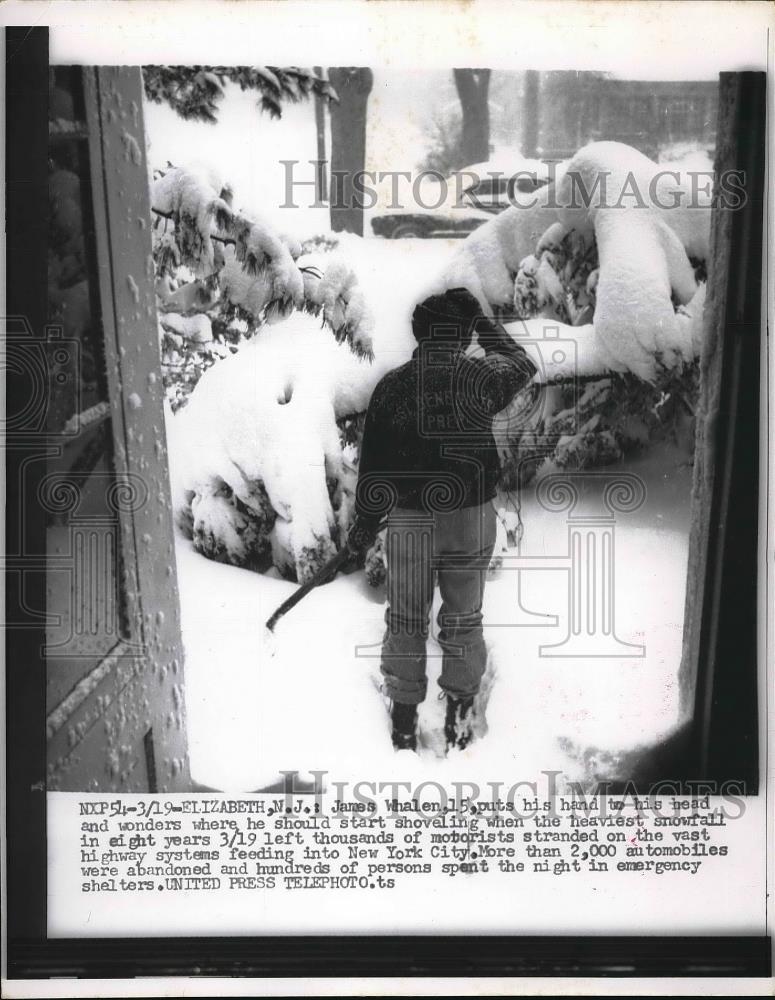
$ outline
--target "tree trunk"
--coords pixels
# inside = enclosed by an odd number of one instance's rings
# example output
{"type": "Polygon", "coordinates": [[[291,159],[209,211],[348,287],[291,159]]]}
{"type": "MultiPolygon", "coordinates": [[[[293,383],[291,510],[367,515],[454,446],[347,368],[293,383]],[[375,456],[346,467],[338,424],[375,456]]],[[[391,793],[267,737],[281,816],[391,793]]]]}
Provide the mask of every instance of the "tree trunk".
{"type": "Polygon", "coordinates": [[[368,97],[373,85],[373,75],[371,69],[364,67],[329,68],[328,77],[338,96],[338,103],[331,103],[331,167],[330,206],[331,226],[334,231],[349,231],[362,236],[364,226],[363,205],[363,195],[356,189],[355,182],[357,174],[365,169],[366,135],[366,114],[368,97]]]}
{"type": "Polygon", "coordinates": [[[525,74],[525,82],[523,112],[523,127],[522,150],[523,155],[528,158],[536,158],[538,154],[540,121],[539,100],[539,92],[540,84],[539,71],[529,70],[525,74]]]}
{"type": "MultiPolygon", "coordinates": [[[[328,102],[322,95],[316,93],[314,98],[317,152],[316,177],[316,201],[325,203],[328,199],[328,191],[326,163],[325,109],[328,102]]],[[[323,76],[322,67],[315,66],[314,71],[319,78],[323,76]]]]}
{"type": "Polygon", "coordinates": [[[462,110],[462,130],[460,150],[462,167],[489,160],[490,155],[490,125],[488,95],[490,76],[490,69],[454,69],[453,74],[462,110]]]}

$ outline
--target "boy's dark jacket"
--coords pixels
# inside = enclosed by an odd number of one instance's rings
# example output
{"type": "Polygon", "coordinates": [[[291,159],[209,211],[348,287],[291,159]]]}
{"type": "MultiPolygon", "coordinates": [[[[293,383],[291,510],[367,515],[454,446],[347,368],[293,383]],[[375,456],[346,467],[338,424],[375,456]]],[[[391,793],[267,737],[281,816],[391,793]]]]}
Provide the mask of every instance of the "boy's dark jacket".
{"type": "Polygon", "coordinates": [[[521,347],[500,327],[486,320],[478,326],[478,342],[486,356],[473,359],[464,353],[471,336],[467,330],[431,330],[418,323],[416,311],[413,326],[418,345],[410,361],[385,375],[374,390],[367,412],[361,448],[356,499],[356,517],[347,539],[351,549],[364,548],[373,541],[381,522],[394,506],[427,511],[450,510],[482,504],[493,498],[500,469],[492,428],[492,417],[509,404],[519,390],[534,376],[536,369],[521,347]]]}

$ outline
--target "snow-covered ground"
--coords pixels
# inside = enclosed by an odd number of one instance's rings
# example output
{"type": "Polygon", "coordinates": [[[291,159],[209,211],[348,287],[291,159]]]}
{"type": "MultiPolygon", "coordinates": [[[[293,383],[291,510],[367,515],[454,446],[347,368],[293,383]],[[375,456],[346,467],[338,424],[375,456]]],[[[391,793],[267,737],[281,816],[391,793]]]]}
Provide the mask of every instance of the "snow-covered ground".
{"type": "MultiPolygon", "coordinates": [[[[185,651],[191,763],[194,780],[211,788],[254,791],[276,782],[281,771],[326,771],[331,781],[373,780],[502,781],[533,780],[544,771],[559,771],[571,780],[583,780],[602,758],[625,751],[670,731],[678,721],[677,669],[680,661],[687,550],[691,470],[676,451],[663,449],[615,471],[635,472],[645,483],[648,498],[638,512],[616,515],[616,627],[620,640],[645,644],[644,658],[608,659],[554,659],[539,655],[539,645],[561,641],[567,622],[568,573],[556,570],[522,572],[522,601],[527,610],[560,616],[554,627],[489,627],[484,631],[489,647],[487,729],[466,751],[440,756],[443,703],[436,700],[439,646],[429,640],[429,695],[420,713],[421,743],[419,754],[392,751],[385,705],[378,690],[378,657],[383,628],[384,593],[369,588],[361,571],[341,577],[314,592],[281,620],[270,643],[262,626],[277,605],[293,592],[295,584],[207,560],[194,552],[186,538],[178,538],[178,570],[185,651]]],[[[523,496],[523,555],[561,556],[567,552],[566,513],[549,513],[537,503],[532,485],[523,496]]],[[[487,584],[484,622],[514,623],[517,598],[517,573],[503,568],[487,584]]]]}
{"type": "MultiPolygon", "coordinates": [[[[186,661],[191,766],[194,779],[208,788],[253,791],[274,784],[282,771],[327,771],[330,780],[347,780],[530,781],[546,771],[557,771],[574,781],[605,772],[620,754],[668,733],[679,720],[677,675],[681,652],[691,479],[684,454],[663,449],[615,471],[637,472],[646,484],[647,501],[636,513],[616,515],[616,630],[620,640],[646,645],[644,658],[562,659],[539,655],[539,646],[561,641],[567,627],[568,573],[562,570],[521,572],[523,607],[560,618],[554,627],[516,626],[517,573],[504,567],[487,585],[484,610],[490,661],[484,687],[486,729],[466,751],[445,758],[441,752],[443,703],[436,698],[440,650],[432,638],[429,643],[429,696],[420,712],[421,744],[419,755],[392,751],[386,708],[379,690],[379,654],[383,629],[384,593],[368,587],[363,572],[348,574],[317,590],[281,620],[270,644],[263,623],[296,586],[273,575],[263,575],[204,559],[183,536],[178,538],[178,570],[186,661]]],[[[460,241],[425,240],[363,241],[344,235],[339,250],[357,264],[359,282],[377,320],[374,369],[389,369],[409,358],[413,345],[410,330],[411,312],[461,245],[460,241]]],[[[563,556],[568,552],[566,513],[549,513],[538,504],[531,486],[523,496],[523,556],[563,556]]]]}
{"type": "MultiPolygon", "coordinates": [[[[327,772],[332,780],[407,779],[414,774],[434,780],[527,780],[551,770],[578,781],[594,776],[627,777],[616,770],[619,756],[670,732],[679,721],[677,676],[681,652],[691,475],[682,455],[663,449],[632,467],[644,480],[649,498],[638,512],[616,518],[616,632],[621,641],[645,645],[645,657],[556,659],[540,653],[540,647],[560,642],[567,629],[569,572],[564,568],[520,573],[524,607],[548,616],[553,625],[518,624],[518,574],[506,565],[488,585],[485,606],[490,661],[482,696],[479,739],[464,752],[444,757],[440,733],[444,704],[432,696],[421,708],[420,754],[392,752],[378,669],[384,610],[382,595],[368,588],[362,572],[343,577],[316,591],[280,623],[269,644],[262,625],[295,585],[202,558],[182,536],[178,540],[179,577],[187,662],[191,760],[194,780],[214,788],[248,791],[276,783],[281,771],[327,772]]],[[[188,498],[196,532],[216,538],[223,482],[249,507],[251,482],[263,481],[274,511],[298,533],[313,494],[313,471],[327,518],[329,505],[325,474],[336,469],[339,444],[315,440],[326,426],[335,434],[334,417],[362,411],[376,379],[411,355],[410,311],[430,292],[460,284],[481,292],[482,304],[510,304],[515,272],[546,228],[546,212],[538,205],[535,219],[512,207],[464,241],[418,240],[384,241],[340,235],[336,252],[351,266],[373,321],[369,336],[375,363],[355,360],[346,347],[316,339],[331,336],[307,315],[293,316],[205,373],[188,405],[169,427],[174,494],[188,498]],[[294,383],[286,368],[290,358],[305,360],[309,393],[294,383]],[[265,397],[290,434],[283,437],[256,403],[265,397]],[[343,382],[359,390],[342,408],[333,399],[343,382]],[[291,472],[301,485],[291,499],[281,488],[291,472]],[[304,401],[326,401],[328,424],[304,401]],[[491,294],[484,285],[496,274],[504,287],[491,294]],[[290,420],[299,411],[313,417],[301,425],[290,420]],[[273,348],[282,364],[269,365],[273,348]]],[[[648,252],[630,268],[628,215],[597,206],[588,218],[559,220],[567,227],[594,225],[602,263],[594,325],[566,327],[580,345],[583,331],[598,333],[599,316],[609,316],[612,335],[604,346],[616,363],[591,370],[629,370],[653,379],[657,353],[673,365],[676,352],[688,359],[697,354],[692,318],[675,314],[670,289],[683,303],[699,299],[682,240],[652,211],[639,211],[637,232],[649,233],[648,252]],[[617,251],[607,267],[602,253],[608,222],[615,231],[617,251]],[[603,309],[605,276],[614,281],[616,293],[603,309]],[[683,285],[670,269],[673,257],[681,261],[683,285]]],[[[565,557],[568,543],[566,515],[544,510],[526,491],[522,556],[565,557]]],[[[638,166],[646,183],[657,166],[621,144],[598,143],[576,155],[581,171],[638,166]]],[[[440,665],[439,648],[431,639],[429,669],[432,692],[440,665]]],[[[293,546],[299,575],[301,554],[316,551],[307,536],[293,546]]],[[[326,521],[309,519],[312,540],[326,539],[326,521]]],[[[705,209],[690,218],[689,237],[707,221],[705,209]]],[[[313,261],[327,277],[329,261],[313,261]]],[[[313,221],[300,209],[298,223],[313,221]]]]}

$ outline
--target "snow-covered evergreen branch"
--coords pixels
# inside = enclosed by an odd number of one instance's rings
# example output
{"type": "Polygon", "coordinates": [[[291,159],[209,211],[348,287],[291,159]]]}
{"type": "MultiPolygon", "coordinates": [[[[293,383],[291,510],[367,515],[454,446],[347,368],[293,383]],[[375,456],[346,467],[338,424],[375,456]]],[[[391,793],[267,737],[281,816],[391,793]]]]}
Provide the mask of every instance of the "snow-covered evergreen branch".
{"type": "Polygon", "coordinates": [[[184,312],[206,305],[209,295],[218,289],[228,301],[252,314],[258,320],[272,320],[288,315],[294,308],[320,315],[324,326],[330,328],[337,342],[346,342],[358,356],[373,358],[371,333],[373,322],[352,269],[341,260],[328,257],[319,261],[320,277],[314,269],[306,274],[297,261],[301,254],[301,245],[265,222],[234,210],[231,205],[231,191],[208,169],[172,167],[154,181],[152,192],[152,208],[155,218],[155,254],[157,277],[161,279],[185,265],[195,278],[190,292],[158,286],[161,308],[184,312]],[[171,233],[165,226],[171,221],[175,230],[171,233]]]}

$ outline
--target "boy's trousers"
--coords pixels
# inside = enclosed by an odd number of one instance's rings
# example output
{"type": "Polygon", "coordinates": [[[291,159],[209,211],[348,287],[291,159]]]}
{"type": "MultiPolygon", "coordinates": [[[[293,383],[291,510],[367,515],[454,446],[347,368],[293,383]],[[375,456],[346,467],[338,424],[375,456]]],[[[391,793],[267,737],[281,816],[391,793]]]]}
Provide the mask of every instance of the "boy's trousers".
{"type": "Polygon", "coordinates": [[[438,581],[442,603],[437,619],[439,628],[438,639],[443,651],[442,669],[439,684],[444,691],[458,698],[477,693],[486,665],[486,654],[482,626],[482,605],[486,574],[496,537],[496,517],[492,502],[484,505],[431,513],[396,507],[389,517],[386,536],[388,606],[385,617],[386,624],[381,663],[385,692],[395,702],[417,704],[424,700],[427,688],[426,667],[426,648],[435,577],[438,581]]]}

